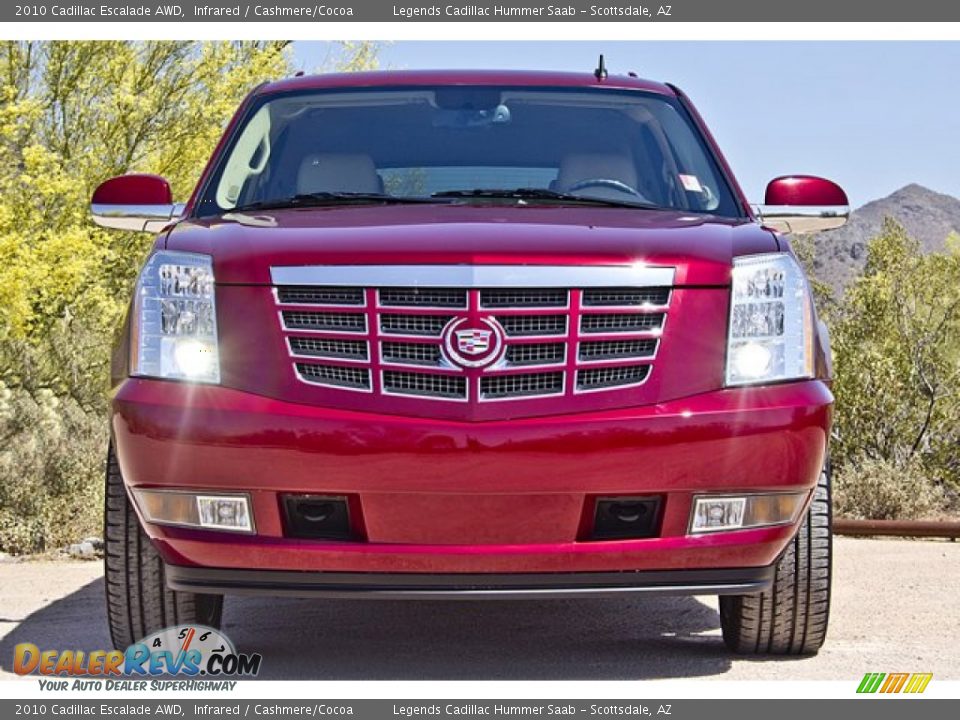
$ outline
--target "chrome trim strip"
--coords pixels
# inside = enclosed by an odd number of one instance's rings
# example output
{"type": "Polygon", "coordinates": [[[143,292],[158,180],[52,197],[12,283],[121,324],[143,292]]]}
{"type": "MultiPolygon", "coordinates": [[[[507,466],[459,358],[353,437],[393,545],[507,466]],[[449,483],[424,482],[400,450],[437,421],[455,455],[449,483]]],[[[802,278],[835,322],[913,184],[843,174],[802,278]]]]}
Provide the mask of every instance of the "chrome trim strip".
{"type": "Polygon", "coordinates": [[[271,268],[271,280],[274,285],[314,285],[379,287],[504,288],[664,287],[674,285],[675,269],[668,267],[651,267],[638,263],[633,265],[595,266],[499,265],[362,265],[280,266],[271,268]]]}

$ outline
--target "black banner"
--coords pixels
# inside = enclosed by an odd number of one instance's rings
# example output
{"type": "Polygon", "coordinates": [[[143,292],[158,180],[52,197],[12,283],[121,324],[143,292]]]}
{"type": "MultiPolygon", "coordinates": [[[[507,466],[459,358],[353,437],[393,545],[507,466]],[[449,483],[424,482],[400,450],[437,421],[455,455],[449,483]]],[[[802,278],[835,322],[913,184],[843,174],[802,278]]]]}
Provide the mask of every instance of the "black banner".
{"type": "Polygon", "coordinates": [[[801,3],[781,3],[768,0],[675,0],[671,3],[624,2],[601,0],[546,3],[515,0],[508,2],[394,2],[390,0],[358,0],[351,2],[310,3],[306,0],[270,0],[263,2],[208,0],[204,2],[141,2],[134,0],[37,0],[27,3],[3,4],[0,8],[0,21],[5,22],[315,22],[736,22],[912,22],[948,22],[960,20],[960,4],[931,0],[849,0],[839,3],[834,0],[807,0],[801,3]]]}

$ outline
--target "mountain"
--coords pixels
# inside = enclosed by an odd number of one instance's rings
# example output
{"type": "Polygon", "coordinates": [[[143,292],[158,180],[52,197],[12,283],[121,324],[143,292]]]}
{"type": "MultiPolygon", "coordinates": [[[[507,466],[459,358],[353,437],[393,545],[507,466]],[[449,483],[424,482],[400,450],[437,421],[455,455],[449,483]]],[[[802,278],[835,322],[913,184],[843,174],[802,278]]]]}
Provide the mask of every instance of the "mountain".
{"type": "Polygon", "coordinates": [[[951,232],[960,232],[960,199],[933,191],[917,184],[910,184],[881,199],[870,202],[852,212],[848,223],[842,228],[815,236],[816,256],[814,271],[816,277],[839,292],[863,271],[866,260],[866,243],[880,233],[885,217],[892,217],[902,224],[910,235],[919,241],[925,252],[942,251],[945,246],[945,240],[951,232]]]}

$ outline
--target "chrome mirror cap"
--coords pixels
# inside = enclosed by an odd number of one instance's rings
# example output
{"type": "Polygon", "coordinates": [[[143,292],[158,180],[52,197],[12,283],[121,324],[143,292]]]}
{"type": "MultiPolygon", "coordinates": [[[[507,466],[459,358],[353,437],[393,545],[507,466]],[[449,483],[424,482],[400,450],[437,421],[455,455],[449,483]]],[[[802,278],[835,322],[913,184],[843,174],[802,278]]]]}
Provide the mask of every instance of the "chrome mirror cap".
{"type": "Polygon", "coordinates": [[[181,203],[171,204],[142,205],[120,204],[103,204],[93,203],[91,207],[92,220],[98,225],[106,228],[130,231],[155,233],[183,215],[185,205],[181,203]]]}
{"type": "Polygon", "coordinates": [[[756,213],[762,224],[772,229],[785,234],[813,234],[836,229],[841,227],[848,221],[850,210],[848,205],[826,206],[768,205],[755,206],[756,213]]]}

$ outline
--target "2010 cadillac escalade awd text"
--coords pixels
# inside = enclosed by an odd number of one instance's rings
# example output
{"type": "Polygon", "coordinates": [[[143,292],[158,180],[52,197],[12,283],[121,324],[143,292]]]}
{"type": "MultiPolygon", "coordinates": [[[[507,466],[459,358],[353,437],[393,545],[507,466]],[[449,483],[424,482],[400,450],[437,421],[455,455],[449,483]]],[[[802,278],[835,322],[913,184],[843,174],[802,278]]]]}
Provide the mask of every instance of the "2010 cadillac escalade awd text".
{"type": "Polygon", "coordinates": [[[224,593],[405,598],[563,597],[649,592],[719,594],[723,639],[737,653],[815,653],[826,633],[830,586],[830,482],[827,452],[832,402],[829,337],[816,315],[807,282],[784,234],[836,228],[846,219],[847,197],[836,184],[813,176],[780,177],[768,184],[764,206],[750,206],[700,116],[679,88],[634,78],[589,74],[486,72],[387,72],[291,78],[257,87],[241,105],[186,205],[174,204],[168,183],[154,175],[127,175],[105,181],[92,196],[93,219],[108,227],[159,233],[141,272],[114,361],[106,504],[107,607],[113,639],[119,648],[177,622],[219,625],[224,593]]]}

